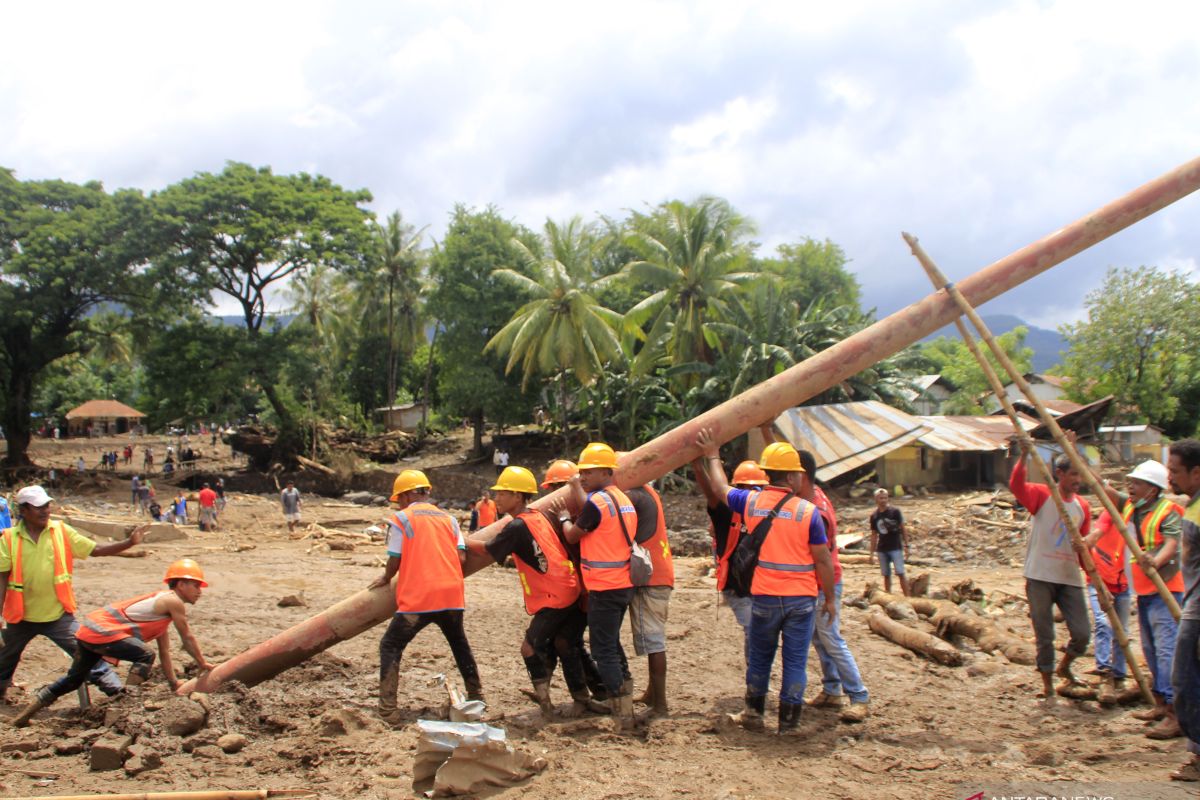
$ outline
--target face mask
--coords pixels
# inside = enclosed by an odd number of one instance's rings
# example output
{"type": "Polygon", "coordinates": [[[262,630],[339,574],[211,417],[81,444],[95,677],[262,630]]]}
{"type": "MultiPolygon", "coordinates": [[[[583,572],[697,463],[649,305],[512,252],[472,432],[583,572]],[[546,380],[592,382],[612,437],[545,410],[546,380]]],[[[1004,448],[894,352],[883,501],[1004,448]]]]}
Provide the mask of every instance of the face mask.
{"type": "Polygon", "coordinates": [[[1147,498],[1139,498],[1134,503],[1134,508],[1140,508],[1144,506],[1148,500],[1147,498]]]}

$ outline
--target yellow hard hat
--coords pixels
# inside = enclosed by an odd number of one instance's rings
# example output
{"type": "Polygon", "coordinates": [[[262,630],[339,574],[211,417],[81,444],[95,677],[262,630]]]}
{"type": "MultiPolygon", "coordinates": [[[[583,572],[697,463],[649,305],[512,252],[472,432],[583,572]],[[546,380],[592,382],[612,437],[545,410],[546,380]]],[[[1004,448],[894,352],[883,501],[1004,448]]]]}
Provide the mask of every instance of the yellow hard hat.
{"type": "Polygon", "coordinates": [[[766,446],[763,451],[758,463],[761,468],[767,471],[794,472],[805,472],[795,448],[790,444],[783,442],[775,442],[766,446]]]}
{"type": "Polygon", "coordinates": [[[541,487],[546,488],[569,481],[573,477],[578,474],[578,469],[574,462],[567,460],[561,459],[553,461],[545,472],[544,478],[541,487]]]}
{"type": "Polygon", "coordinates": [[[524,467],[516,466],[509,466],[504,469],[498,478],[496,484],[489,488],[494,491],[510,491],[525,494],[536,495],[538,491],[537,482],[532,472],[524,467]]]}
{"type": "Polygon", "coordinates": [[[197,581],[203,587],[207,587],[203,572],[199,564],[191,558],[182,558],[170,564],[162,582],[167,583],[173,579],[185,579],[197,581]]]}
{"type": "Polygon", "coordinates": [[[423,472],[419,470],[404,470],[396,478],[393,485],[393,491],[390,501],[394,502],[398,501],[400,495],[406,492],[421,488],[430,489],[431,485],[423,472]]]}
{"type": "Polygon", "coordinates": [[[588,444],[581,453],[578,464],[578,470],[602,468],[614,470],[617,466],[617,456],[613,448],[606,444],[593,442],[588,444]]]}

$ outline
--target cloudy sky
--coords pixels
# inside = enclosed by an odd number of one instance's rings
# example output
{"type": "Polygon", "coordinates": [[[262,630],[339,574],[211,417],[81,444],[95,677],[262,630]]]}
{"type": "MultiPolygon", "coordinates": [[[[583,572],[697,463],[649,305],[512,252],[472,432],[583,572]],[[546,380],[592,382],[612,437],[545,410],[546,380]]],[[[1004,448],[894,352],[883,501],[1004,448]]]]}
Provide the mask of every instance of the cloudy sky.
{"type": "MultiPolygon", "coordinates": [[[[536,228],[548,217],[613,215],[668,199],[720,194],[756,222],[763,252],[804,237],[831,238],[848,252],[869,304],[889,313],[929,292],[924,277],[898,235],[911,230],[951,277],[963,277],[1200,153],[1200,51],[1196,2],[797,2],[309,2],[243,2],[6,4],[0,14],[6,36],[0,59],[0,162],[25,179],[56,177],[153,190],[232,160],[325,174],[348,188],[369,188],[380,215],[395,210],[439,236],[454,203],[495,204],[508,216],[536,228]]],[[[1200,198],[1194,195],[986,306],[1048,327],[1079,316],[1084,293],[1098,285],[1107,266],[1157,265],[1200,275],[1200,198]]]]}

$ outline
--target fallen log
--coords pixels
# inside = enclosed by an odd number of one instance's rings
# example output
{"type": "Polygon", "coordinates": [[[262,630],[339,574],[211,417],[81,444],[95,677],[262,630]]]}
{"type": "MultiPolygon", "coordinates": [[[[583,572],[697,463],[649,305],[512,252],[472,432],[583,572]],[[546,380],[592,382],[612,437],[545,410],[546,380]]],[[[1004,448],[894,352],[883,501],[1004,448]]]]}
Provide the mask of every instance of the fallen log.
{"type": "Polygon", "coordinates": [[[869,603],[883,608],[908,606],[916,615],[932,618],[960,613],[957,605],[947,600],[933,599],[926,597],[905,597],[885,592],[876,584],[872,582],[867,584],[864,594],[869,603]]]}
{"type": "Polygon", "coordinates": [[[1030,666],[1036,664],[1036,650],[1032,643],[1014,634],[1003,630],[993,621],[984,617],[960,613],[941,617],[936,620],[938,637],[947,638],[954,635],[965,636],[975,641],[980,649],[990,654],[999,651],[1012,663],[1030,666]]]}
{"type": "Polygon", "coordinates": [[[335,470],[311,459],[297,454],[294,459],[303,467],[315,470],[329,476],[336,476],[335,470]]]}
{"type": "Polygon", "coordinates": [[[892,642],[947,666],[961,666],[966,660],[966,655],[948,643],[932,635],[902,624],[891,619],[881,610],[874,610],[868,618],[869,629],[892,642]]]}

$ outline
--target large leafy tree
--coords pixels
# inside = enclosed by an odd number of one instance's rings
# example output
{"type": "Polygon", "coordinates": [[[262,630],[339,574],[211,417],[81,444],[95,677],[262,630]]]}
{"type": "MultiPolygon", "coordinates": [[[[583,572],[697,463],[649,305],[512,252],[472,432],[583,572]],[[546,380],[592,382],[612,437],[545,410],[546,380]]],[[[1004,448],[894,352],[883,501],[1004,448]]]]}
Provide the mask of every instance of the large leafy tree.
{"type": "MultiPolygon", "coordinates": [[[[641,256],[627,265],[628,274],[635,280],[648,284],[653,291],[626,313],[626,325],[646,340],[634,363],[635,372],[646,372],[664,358],[673,365],[714,362],[714,341],[704,325],[726,314],[728,301],[737,285],[755,278],[754,272],[744,272],[751,250],[744,238],[753,231],[750,223],[721,198],[704,197],[691,204],[676,200],[664,203],[648,215],[635,215],[629,243],[641,256]],[[650,329],[641,331],[647,322],[650,329]]],[[[698,381],[693,372],[680,372],[680,384],[688,388],[698,381]]]]}
{"type": "Polygon", "coordinates": [[[363,255],[370,246],[369,212],[359,206],[371,198],[365,190],[347,191],[325,177],[305,174],[276,175],[269,169],[231,162],[221,173],[202,173],[167,188],[153,198],[162,220],[160,231],[168,247],[163,262],[189,277],[197,289],[231,298],[241,309],[247,345],[248,375],[267,399],[280,424],[279,456],[297,453],[302,442],[296,424],[296,405],[278,379],[285,348],[278,326],[266,325],[268,298],[273,291],[322,263],[337,270],[362,268],[363,255]]]}
{"type": "Polygon", "coordinates": [[[1180,412],[1195,402],[1200,386],[1200,286],[1183,275],[1140,266],[1136,269],[1110,269],[1102,286],[1086,296],[1087,319],[1059,328],[1070,344],[1064,367],[1070,397],[1083,403],[1110,394],[1115,395],[1117,414],[1126,422],[1153,422],[1172,435],[1185,436],[1196,431],[1196,419],[1180,412]]]}
{"type": "Polygon", "coordinates": [[[760,269],[781,277],[775,289],[802,310],[816,304],[827,308],[845,307],[859,309],[862,291],[856,278],[846,267],[848,260],[842,248],[829,240],[820,241],[809,238],[796,243],[779,245],[774,258],[762,259],[759,263],[760,269]]]}
{"type": "MultiPolygon", "coordinates": [[[[985,413],[984,405],[990,391],[990,385],[979,363],[962,340],[950,337],[940,337],[921,346],[918,354],[931,365],[932,370],[942,375],[956,389],[943,405],[944,414],[979,415],[985,413]]],[[[1001,349],[1022,373],[1028,372],[1032,367],[1033,350],[1023,344],[1028,330],[1021,325],[995,338],[1001,349]]],[[[981,343],[981,347],[993,369],[1006,385],[1012,381],[990,350],[981,343]]]]}
{"type": "MultiPolygon", "coordinates": [[[[146,263],[152,247],[142,235],[148,228],[148,206],[142,194],[128,189],[109,195],[99,183],[75,184],[57,180],[21,182],[8,169],[0,169],[0,310],[0,379],[4,385],[2,420],[8,443],[4,467],[14,469],[29,467],[28,448],[31,435],[30,411],[36,382],[50,364],[88,348],[91,329],[86,319],[106,302],[117,301],[130,310],[165,302],[154,288],[164,284],[164,276],[151,277],[146,263]]],[[[177,292],[172,299],[184,300],[177,292]]]]}
{"type": "Polygon", "coordinates": [[[503,425],[529,418],[534,398],[524,393],[515,377],[506,376],[503,363],[494,355],[482,353],[483,346],[509,322],[528,296],[513,289],[492,273],[506,267],[525,275],[526,266],[513,244],[515,237],[534,253],[539,246],[536,236],[502,217],[494,206],[478,211],[457,205],[445,235],[432,256],[430,266],[431,290],[426,308],[437,322],[438,376],[440,398],[449,413],[469,419],[474,426],[474,450],[482,453],[483,428],[488,418],[503,425]]]}

